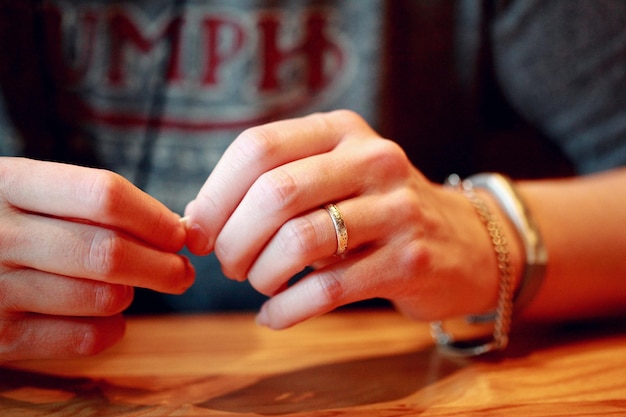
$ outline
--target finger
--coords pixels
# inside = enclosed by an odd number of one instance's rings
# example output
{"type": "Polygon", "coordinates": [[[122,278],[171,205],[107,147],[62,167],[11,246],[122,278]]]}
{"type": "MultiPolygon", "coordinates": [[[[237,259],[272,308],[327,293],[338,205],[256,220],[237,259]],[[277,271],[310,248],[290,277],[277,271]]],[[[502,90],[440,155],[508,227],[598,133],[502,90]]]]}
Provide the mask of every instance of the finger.
{"type": "Polygon", "coordinates": [[[357,192],[358,180],[351,178],[339,184],[335,181],[325,180],[323,172],[335,172],[335,162],[341,157],[329,153],[312,157],[277,168],[264,175],[255,183],[235,210],[219,234],[215,243],[215,252],[223,266],[225,275],[235,278],[245,279],[252,262],[274,234],[288,220],[321,206],[330,199],[342,199],[357,192]],[[246,238],[242,239],[244,231],[246,238]]]}
{"type": "Polygon", "coordinates": [[[185,231],[177,216],[156,200],[139,190],[121,176],[108,171],[63,164],[15,158],[11,158],[10,165],[6,164],[7,159],[0,160],[0,171],[4,169],[10,170],[10,175],[4,175],[3,197],[12,205],[22,210],[66,218],[76,218],[120,229],[148,243],[169,251],[177,251],[181,249],[185,239],[185,231]]]}
{"type": "Polygon", "coordinates": [[[407,235],[405,239],[395,240],[391,243],[373,246],[307,275],[301,280],[270,298],[262,307],[257,317],[257,323],[276,329],[287,328],[305,320],[328,312],[342,305],[371,298],[383,298],[391,300],[407,314],[417,320],[430,321],[448,317],[457,317],[477,310],[473,304],[484,304],[479,280],[474,279],[468,283],[459,279],[457,255],[436,258],[435,253],[449,254],[448,245],[412,239],[407,235]],[[478,294],[468,304],[468,294],[478,294]]]}
{"type": "MultiPolygon", "coordinates": [[[[337,250],[337,234],[329,213],[322,208],[291,220],[284,224],[263,250],[249,271],[248,278],[256,289],[266,295],[273,295],[293,276],[308,266],[328,263],[327,259],[338,259],[333,256],[337,250]]],[[[391,194],[384,197],[377,195],[364,195],[357,198],[340,201],[337,205],[348,231],[348,242],[347,255],[365,245],[376,242],[381,245],[402,226],[395,216],[388,215],[398,211],[394,203],[397,199],[391,194]]]]}
{"type": "Polygon", "coordinates": [[[133,297],[133,287],[121,285],[101,283],[95,281],[69,278],[30,269],[20,269],[4,274],[0,280],[0,310],[13,313],[24,312],[29,312],[52,315],[84,317],[110,316],[120,313],[131,304],[133,297]]]}
{"type": "Polygon", "coordinates": [[[22,314],[9,317],[0,318],[0,362],[30,359],[67,358],[94,355],[110,347],[123,337],[125,330],[125,321],[121,315],[97,318],[71,318],[30,314],[22,314]]]}
{"type": "Polygon", "coordinates": [[[261,325],[276,329],[284,329],[310,318],[329,312],[342,305],[370,298],[383,296],[386,291],[380,288],[382,284],[389,285],[394,285],[395,278],[399,274],[394,262],[389,262],[389,258],[384,258],[390,253],[386,247],[373,249],[365,250],[344,261],[333,264],[329,267],[310,273],[292,286],[277,294],[264,303],[257,317],[257,322],[261,325]]]}
{"type": "Polygon", "coordinates": [[[10,241],[2,255],[4,263],[77,278],[85,278],[107,282],[148,288],[169,293],[181,293],[192,284],[195,273],[190,263],[184,256],[159,250],[134,239],[118,231],[92,225],[65,221],[60,219],[30,214],[24,214],[16,218],[16,228],[11,229],[12,234],[4,236],[5,241],[10,241]]]}
{"type": "Polygon", "coordinates": [[[257,317],[258,323],[275,329],[286,328],[310,318],[326,313],[340,306],[365,299],[378,298],[394,299],[413,297],[417,305],[415,312],[423,319],[438,317],[450,306],[442,301],[443,287],[440,280],[423,279],[423,272],[432,273],[433,264],[432,253],[420,240],[401,239],[392,244],[384,244],[367,248],[327,267],[311,273],[290,287],[272,297],[262,307],[257,317]]]}
{"type": "Polygon", "coordinates": [[[238,137],[227,150],[199,193],[196,199],[188,205],[185,214],[189,216],[190,230],[186,244],[193,253],[207,253],[213,249],[215,238],[251,186],[262,174],[287,163],[330,151],[353,129],[352,125],[356,124],[361,128],[369,129],[359,117],[350,112],[340,111],[322,115],[315,115],[273,123],[248,130],[238,137]]]}
{"type": "Polygon", "coordinates": [[[404,170],[398,167],[398,162],[405,162],[405,155],[395,143],[381,139],[363,138],[359,136],[352,139],[346,139],[345,146],[338,147],[331,152],[310,157],[281,166],[263,175],[252,186],[218,235],[215,246],[215,252],[223,266],[224,272],[227,276],[238,279],[245,279],[253,262],[263,248],[282,225],[290,219],[330,202],[339,201],[352,196],[375,193],[386,192],[404,181],[404,170]],[[245,230],[246,239],[241,239],[245,230]]]}

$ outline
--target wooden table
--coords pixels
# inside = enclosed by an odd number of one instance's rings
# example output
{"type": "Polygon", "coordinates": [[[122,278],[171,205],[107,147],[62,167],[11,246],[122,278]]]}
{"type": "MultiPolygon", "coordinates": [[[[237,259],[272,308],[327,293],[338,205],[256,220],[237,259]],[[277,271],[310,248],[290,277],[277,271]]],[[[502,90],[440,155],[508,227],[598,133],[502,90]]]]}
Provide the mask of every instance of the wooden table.
{"type": "Polygon", "coordinates": [[[267,415],[290,416],[564,416],[582,415],[625,416],[626,406],[626,320],[569,328],[542,328],[529,335],[524,329],[512,336],[512,347],[506,355],[472,360],[450,359],[433,349],[426,325],[407,320],[391,310],[338,312],[320,317],[285,331],[276,332],[255,326],[252,316],[244,314],[130,318],[126,337],[119,345],[96,357],[71,360],[21,362],[0,369],[0,416],[252,416],[267,415]]]}

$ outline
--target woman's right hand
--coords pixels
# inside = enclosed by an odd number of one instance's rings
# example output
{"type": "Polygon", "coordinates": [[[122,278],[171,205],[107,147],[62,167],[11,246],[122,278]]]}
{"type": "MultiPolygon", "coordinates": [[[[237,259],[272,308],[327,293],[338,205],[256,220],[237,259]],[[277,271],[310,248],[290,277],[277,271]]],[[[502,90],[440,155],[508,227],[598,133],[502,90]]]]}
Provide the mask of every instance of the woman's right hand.
{"type": "Polygon", "coordinates": [[[194,270],[187,259],[177,254],[185,243],[185,231],[177,215],[120,176],[109,171],[10,157],[0,158],[0,362],[36,358],[59,358],[94,354],[112,345],[123,336],[125,324],[120,313],[132,302],[134,286],[170,293],[182,293],[194,280],[194,270]]]}

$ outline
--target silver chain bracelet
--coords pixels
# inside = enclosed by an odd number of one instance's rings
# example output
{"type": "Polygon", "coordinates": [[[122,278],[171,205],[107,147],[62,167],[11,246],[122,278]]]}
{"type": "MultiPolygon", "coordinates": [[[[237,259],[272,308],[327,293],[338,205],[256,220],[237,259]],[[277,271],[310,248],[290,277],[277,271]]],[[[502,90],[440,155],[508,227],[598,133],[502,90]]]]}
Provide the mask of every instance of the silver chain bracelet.
{"type": "Polygon", "coordinates": [[[513,308],[513,283],[508,244],[507,240],[503,233],[501,225],[497,218],[493,215],[484,201],[476,194],[471,180],[461,181],[457,174],[453,174],[446,180],[446,186],[459,190],[468,198],[487,230],[496,256],[499,275],[499,285],[497,306],[494,312],[483,315],[471,315],[464,318],[468,324],[490,321],[494,322],[493,334],[490,340],[456,341],[450,333],[444,330],[442,321],[431,322],[431,332],[438,347],[446,353],[457,356],[477,356],[491,351],[503,349],[507,346],[513,308]]]}

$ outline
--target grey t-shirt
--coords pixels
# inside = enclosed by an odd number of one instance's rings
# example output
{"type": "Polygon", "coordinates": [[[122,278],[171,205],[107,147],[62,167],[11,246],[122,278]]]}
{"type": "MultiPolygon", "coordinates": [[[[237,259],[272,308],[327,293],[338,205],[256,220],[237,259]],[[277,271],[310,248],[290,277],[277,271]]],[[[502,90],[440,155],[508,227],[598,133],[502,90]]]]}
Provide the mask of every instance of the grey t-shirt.
{"type": "MultiPolygon", "coordinates": [[[[626,2],[619,0],[548,0],[423,2],[414,0],[90,0],[42,0],[38,3],[15,0],[0,4],[0,45],[3,57],[12,56],[0,65],[4,102],[0,101],[0,151],[5,155],[21,154],[21,145],[35,141],[31,149],[50,148],[58,159],[71,151],[88,151],[92,162],[117,171],[179,213],[192,200],[226,148],[243,129],[263,122],[339,108],[354,109],[385,135],[398,140],[426,173],[450,172],[474,157],[466,137],[499,132],[504,140],[519,130],[520,120],[536,129],[543,139],[559,149],[580,174],[626,165],[626,2]],[[502,123],[501,112],[464,111],[472,106],[498,108],[505,103],[516,122],[502,123]],[[46,100],[38,108],[33,96],[38,94],[46,100]]],[[[185,296],[163,296],[139,290],[138,297],[145,310],[205,310],[255,308],[265,299],[248,285],[225,280],[213,255],[192,258],[198,272],[196,283],[185,296]]],[[[491,167],[492,160],[507,157],[497,153],[481,163],[473,161],[463,167],[467,171],[491,167]]],[[[486,145],[474,144],[476,149],[489,150],[492,142],[486,145]]]]}
{"type": "MultiPolygon", "coordinates": [[[[182,213],[187,202],[193,199],[227,147],[245,128],[265,122],[340,108],[352,109],[376,126],[378,97],[382,67],[384,2],[377,0],[228,0],[44,0],[35,12],[35,53],[48,81],[62,129],[71,126],[79,143],[88,148],[98,164],[121,174],[178,213],[182,213]]],[[[251,289],[247,283],[239,284],[225,279],[214,256],[192,258],[197,271],[197,282],[185,297],[162,297],[166,304],[183,310],[257,307],[264,298],[251,289]]],[[[15,130],[5,127],[4,152],[18,152],[15,130]]]]}
{"type": "Polygon", "coordinates": [[[66,92],[80,97],[81,126],[91,139],[101,163],[129,178],[174,210],[182,213],[185,203],[193,198],[227,146],[246,127],[273,120],[342,107],[352,108],[375,123],[375,104],[380,70],[382,3],[375,0],[341,1],[269,1],[231,0],[227,2],[206,0],[63,1],[49,0],[47,8],[61,16],[64,74],[65,79],[80,71],[65,87],[66,92]]]}
{"type": "Polygon", "coordinates": [[[561,148],[573,163],[579,173],[591,173],[626,164],[626,2],[618,0],[549,0],[513,1],[496,14],[491,30],[495,71],[506,98],[521,114],[561,148]]]}

